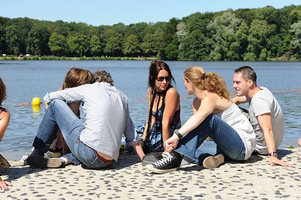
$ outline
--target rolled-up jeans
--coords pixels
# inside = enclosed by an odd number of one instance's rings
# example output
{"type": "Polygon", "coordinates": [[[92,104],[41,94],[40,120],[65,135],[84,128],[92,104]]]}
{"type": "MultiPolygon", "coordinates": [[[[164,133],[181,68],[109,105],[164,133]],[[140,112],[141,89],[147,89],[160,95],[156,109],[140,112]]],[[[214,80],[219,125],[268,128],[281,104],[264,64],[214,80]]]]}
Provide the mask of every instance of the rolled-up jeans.
{"type": "Polygon", "coordinates": [[[245,147],[243,142],[241,138],[237,132],[223,120],[214,114],[210,114],[199,126],[187,134],[180,140],[178,145],[175,151],[184,155],[195,161],[195,162],[200,164],[202,161],[208,154],[213,155],[220,154],[220,153],[233,160],[239,161],[244,160],[245,156],[245,147]],[[214,144],[206,145],[202,145],[205,140],[208,136],[214,141],[214,144]]]}
{"type": "Polygon", "coordinates": [[[71,153],[61,156],[66,158],[73,163],[77,165],[81,163],[85,165],[86,167],[94,169],[99,169],[107,167],[110,163],[103,162],[99,160],[97,156],[96,151],[85,144],[80,140],[80,135],[82,131],[85,127],[82,121],[75,115],[66,102],[58,99],[55,99],[50,102],[49,106],[45,112],[45,114],[41,123],[39,126],[37,133],[33,143],[33,147],[37,149],[40,153],[44,153],[48,151],[50,146],[56,137],[59,128],[71,152],[71,153]]]}

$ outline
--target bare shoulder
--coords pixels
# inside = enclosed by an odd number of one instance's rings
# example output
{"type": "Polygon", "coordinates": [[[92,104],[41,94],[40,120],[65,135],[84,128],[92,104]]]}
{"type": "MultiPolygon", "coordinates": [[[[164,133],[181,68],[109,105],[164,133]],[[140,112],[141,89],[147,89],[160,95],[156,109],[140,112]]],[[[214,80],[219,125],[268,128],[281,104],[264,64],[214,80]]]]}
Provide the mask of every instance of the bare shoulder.
{"type": "Polygon", "coordinates": [[[173,87],[172,87],[168,89],[166,93],[166,95],[172,96],[176,96],[179,95],[177,90],[173,87]]]}
{"type": "Polygon", "coordinates": [[[1,119],[3,115],[3,117],[11,114],[10,113],[7,109],[6,109],[0,109],[0,115],[1,119]]]}
{"type": "Polygon", "coordinates": [[[10,114],[9,110],[5,109],[4,110],[0,110],[1,114],[0,112],[0,119],[5,117],[9,117],[10,115],[10,114]]]}

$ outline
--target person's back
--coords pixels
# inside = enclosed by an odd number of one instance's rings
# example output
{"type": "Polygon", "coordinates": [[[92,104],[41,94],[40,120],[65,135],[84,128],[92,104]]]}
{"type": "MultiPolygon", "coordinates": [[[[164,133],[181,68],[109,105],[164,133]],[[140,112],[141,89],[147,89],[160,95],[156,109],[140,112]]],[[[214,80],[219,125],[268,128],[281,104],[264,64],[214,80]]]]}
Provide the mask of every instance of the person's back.
{"type": "Polygon", "coordinates": [[[108,155],[112,157],[117,160],[119,148],[112,148],[112,146],[120,146],[121,137],[123,132],[125,131],[125,134],[133,130],[133,126],[126,127],[127,124],[133,125],[127,122],[129,118],[127,97],[119,90],[112,86],[108,83],[101,82],[97,82],[90,85],[84,85],[81,90],[83,91],[83,108],[86,114],[85,128],[82,132],[80,139],[87,144],[96,150],[108,155]]]}
{"type": "Polygon", "coordinates": [[[254,129],[256,136],[256,151],[259,153],[263,154],[267,154],[269,152],[268,151],[264,136],[261,129],[257,119],[257,116],[262,115],[260,114],[270,113],[271,115],[273,134],[274,132],[275,147],[278,148],[278,147],[281,143],[283,139],[284,133],[284,126],[283,113],[281,108],[275,97],[273,95],[268,89],[264,87],[259,87],[263,90],[258,91],[253,97],[250,102],[249,111],[250,121],[254,129]]]}
{"type": "Polygon", "coordinates": [[[105,76],[109,78],[110,75],[104,71],[98,71],[94,73],[96,82],[92,84],[87,84],[76,87],[45,94],[44,100],[49,106],[38,129],[33,145],[35,148],[27,160],[29,165],[42,168],[47,167],[60,167],[70,163],[77,164],[81,163],[88,168],[99,169],[107,168],[112,166],[114,162],[118,160],[122,134],[124,134],[128,144],[133,146],[141,160],[145,155],[140,144],[135,139],[136,137],[133,123],[129,115],[127,97],[120,91],[113,86],[113,81],[101,82],[105,76]],[[43,155],[47,150],[53,140],[54,130],[60,129],[65,140],[71,152],[59,158],[45,158],[43,155]],[[81,102],[83,106],[83,110],[85,115],[85,123],[83,124],[71,110],[68,105],[70,102],[81,102]]]}

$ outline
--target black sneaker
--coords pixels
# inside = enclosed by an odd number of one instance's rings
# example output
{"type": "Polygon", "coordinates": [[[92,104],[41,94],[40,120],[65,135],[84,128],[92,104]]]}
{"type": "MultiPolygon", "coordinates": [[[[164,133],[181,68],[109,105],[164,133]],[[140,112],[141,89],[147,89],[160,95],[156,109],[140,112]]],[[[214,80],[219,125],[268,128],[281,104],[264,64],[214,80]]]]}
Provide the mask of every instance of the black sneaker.
{"type": "Polygon", "coordinates": [[[157,161],[161,159],[162,157],[161,153],[157,152],[153,152],[149,154],[148,154],[143,158],[142,162],[142,166],[145,166],[149,164],[153,164],[157,161]]]}
{"type": "Polygon", "coordinates": [[[182,156],[178,153],[177,152],[173,152],[169,153],[165,152],[162,154],[162,158],[154,163],[155,164],[150,164],[146,165],[146,168],[155,173],[165,173],[173,171],[176,171],[177,169],[180,165],[182,160],[182,156]]]}
{"type": "Polygon", "coordinates": [[[27,164],[28,164],[33,167],[40,168],[58,168],[62,166],[62,160],[59,158],[48,158],[40,156],[38,156],[32,155],[34,156],[29,156],[27,159],[27,164]]]}

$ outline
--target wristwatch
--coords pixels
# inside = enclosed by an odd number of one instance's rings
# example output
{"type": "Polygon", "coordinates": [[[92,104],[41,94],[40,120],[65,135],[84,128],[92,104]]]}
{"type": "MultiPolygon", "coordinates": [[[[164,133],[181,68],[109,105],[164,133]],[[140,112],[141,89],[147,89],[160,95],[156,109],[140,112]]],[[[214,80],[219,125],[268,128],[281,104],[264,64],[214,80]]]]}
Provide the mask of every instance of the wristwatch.
{"type": "Polygon", "coordinates": [[[267,155],[272,156],[276,156],[274,157],[278,158],[278,154],[276,152],[272,152],[267,155]]]}
{"type": "Polygon", "coordinates": [[[179,140],[183,137],[178,131],[178,130],[177,128],[174,132],[174,134],[176,134],[178,136],[179,140]]]}

